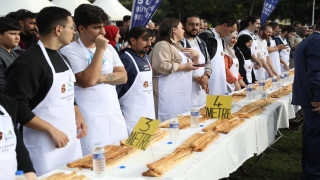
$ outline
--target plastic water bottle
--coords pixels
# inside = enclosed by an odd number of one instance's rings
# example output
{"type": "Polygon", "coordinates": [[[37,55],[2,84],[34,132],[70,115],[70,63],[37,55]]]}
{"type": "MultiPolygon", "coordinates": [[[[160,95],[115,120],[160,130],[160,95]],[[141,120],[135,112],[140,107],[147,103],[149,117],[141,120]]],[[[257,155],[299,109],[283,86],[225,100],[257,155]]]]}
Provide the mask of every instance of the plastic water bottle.
{"type": "Polygon", "coordinates": [[[260,92],[265,91],[265,79],[263,78],[261,78],[259,82],[259,90],[260,92]]]}
{"type": "Polygon", "coordinates": [[[277,90],[278,88],[278,80],[276,75],[275,74],[272,78],[272,88],[273,90],[277,90]]]}
{"type": "Polygon", "coordinates": [[[199,128],[199,109],[196,107],[192,107],[191,112],[191,118],[190,127],[193,128],[199,128]]]}
{"type": "Polygon", "coordinates": [[[252,83],[248,83],[248,85],[246,91],[246,99],[251,101],[253,96],[253,88],[252,83]]]}
{"type": "Polygon", "coordinates": [[[289,81],[289,73],[290,72],[286,71],[284,73],[285,78],[285,82],[288,83],[289,81]]]}
{"type": "Polygon", "coordinates": [[[284,74],[280,74],[280,83],[281,87],[284,86],[285,80],[285,75],[284,74]]]}
{"type": "Polygon", "coordinates": [[[16,170],[15,176],[15,180],[27,180],[27,179],[24,175],[24,171],[20,170],[18,170],[17,172],[16,170]]]}
{"type": "Polygon", "coordinates": [[[177,142],[179,138],[179,122],[178,117],[177,119],[174,115],[170,120],[170,137],[173,142],[177,142]]]}
{"type": "Polygon", "coordinates": [[[92,152],[93,156],[93,170],[96,176],[102,176],[106,171],[106,167],[105,154],[104,147],[100,145],[102,144],[99,142],[97,143],[95,143],[95,147],[94,147],[92,152]]]}

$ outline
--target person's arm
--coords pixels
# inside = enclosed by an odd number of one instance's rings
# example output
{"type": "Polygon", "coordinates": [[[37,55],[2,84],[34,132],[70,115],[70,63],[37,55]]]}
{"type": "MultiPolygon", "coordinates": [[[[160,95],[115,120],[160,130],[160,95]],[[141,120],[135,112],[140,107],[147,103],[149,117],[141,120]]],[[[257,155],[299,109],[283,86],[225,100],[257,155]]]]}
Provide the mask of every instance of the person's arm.
{"type": "Polygon", "coordinates": [[[288,72],[290,69],[290,68],[287,64],[285,60],[282,60],[284,59],[280,57],[280,62],[288,72]]]}
{"type": "Polygon", "coordinates": [[[268,47],[268,52],[271,53],[276,51],[280,51],[287,48],[286,45],[282,44],[280,44],[274,47],[268,47]]]}
{"type": "Polygon", "coordinates": [[[262,61],[257,58],[254,53],[253,53],[251,57],[251,60],[256,63],[259,67],[262,67],[263,63],[262,65],[262,61]]]}
{"type": "Polygon", "coordinates": [[[296,35],[293,35],[290,39],[291,44],[290,45],[291,49],[294,51],[297,47],[299,43],[297,40],[297,39],[296,35]]]}
{"type": "Polygon", "coordinates": [[[225,63],[226,79],[228,83],[235,83],[237,80],[237,78],[233,76],[233,74],[230,70],[231,67],[233,62],[232,63],[232,59],[228,56],[225,55],[224,58],[225,63]]]}
{"type": "Polygon", "coordinates": [[[113,73],[108,74],[100,75],[100,77],[97,83],[104,83],[108,84],[113,85],[125,84],[127,81],[127,74],[125,68],[120,66],[121,67],[114,67],[113,69],[113,73]]]}
{"type": "Polygon", "coordinates": [[[77,137],[78,139],[82,138],[87,135],[88,128],[79,109],[78,106],[74,106],[75,112],[76,122],[78,134],[77,137]]]}
{"type": "Polygon", "coordinates": [[[277,75],[277,74],[273,66],[270,56],[267,56],[266,60],[267,58],[266,62],[268,66],[270,69],[270,71],[274,74],[272,75],[277,75]]]}
{"type": "Polygon", "coordinates": [[[313,102],[315,102],[319,103],[320,101],[320,68],[319,63],[320,55],[319,51],[320,45],[319,41],[313,41],[312,43],[308,44],[304,51],[306,54],[306,59],[305,59],[307,67],[306,66],[307,74],[307,78],[306,80],[310,91],[312,92],[313,96],[313,102]]]}
{"type": "MultiPolygon", "coordinates": [[[[104,53],[108,45],[108,43],[109,41],[101,35],[100,35],[95,39],[96,50],[93,57],[91,62],[85,70],[81,72],[79,72],[75,74],[77,83],[78,83],[85,86],[92,86],[96,85],[99,79],[100,79],[100,75],[102,70],[102,63],[101,61],[103,58],[104,53]]],[[[70,59],[69,59],[70,61],[72,60],[70,59]]]]}
{"type": "MultiPolygon", "coordinates": [[[[130,69],[131,67],[130,60],[132,59],[128,59],[131,57],[128,57],[125,53],[121,55],[120,58],[122,62],[122,64],[123,64],[126,71],[127,77],[129,81],[129,77],[128,77],[130,73],[130,69]]],[[[123,84],[120,84],[116,86],[117,93],[119,94],[119,93],[122,89],[123,88],[123,84]]]]}

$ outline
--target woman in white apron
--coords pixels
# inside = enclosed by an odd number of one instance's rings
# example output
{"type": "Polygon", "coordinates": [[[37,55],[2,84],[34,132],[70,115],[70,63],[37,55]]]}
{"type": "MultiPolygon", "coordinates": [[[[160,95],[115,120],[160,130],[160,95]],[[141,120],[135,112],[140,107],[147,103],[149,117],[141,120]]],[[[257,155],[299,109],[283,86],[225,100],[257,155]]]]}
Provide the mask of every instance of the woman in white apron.
{"type": "Polygon", "coordinates": [[[238,39],[237,42],[234,47],[235,54],[239,62],[239,72],[242,77],[245,84],[252,83],[256,82],[255,76],[253,72],[253,67],[251,61],[251,55],[252,55],[250,47],[251,47],[253,41],[251,36],[246,34],[242,34],[238,39]]]}
{"type": "Polygon", "coordinates": [[[162,121],[170,119],[172,115],[178,115],[190,111],[192,104],[191,98],[192,88],[192,72],[190,71],[198,69],[192,66],[193,62],[198,63],[199,54],[195,50],[189,49],[184,50],[178,42],[184,38],[184,30],[182,29],[182,25],[178,19],[171,18],[167,18],[160,23],[159,35],[157,39],[157,42],[150,55],[154,76],[153,82],[155,105],[157,112],[158,119],[162,121]],[[185,54],[187,54],[192,60],[189,59],[185,54]],[[187,53],[181,51],[188,51],[187,53]]]}
{"type": "MultiPolygon", "coordinates": [[[[134,81],[134,82],[130,88],[119,100],[122,112],[125,118],[128,131],[129,136],[130,135],[136,124],[141,117],[145,117],[153,119],[155,118],[155,114],[153,94],[152,79],[152,70],[148,71],[144,71],[140,72],[137,64],[132,56],[129,51],[124,52],[130,57],[138,73],[134,81]]],[[[147,59],[148,63],[150,61],[147,59]]],[[[149,64],[150,68],[152,66],[149,64]]]]}
{"type": "Polygon", "coordinates": [[[225,57],[224,55],[226,74],[226,79],[228,83],[227,84],[227,89],[228,93],[231,93],[235,91],[241,90],[241,87],[246,87],[246,85],[243,81],[241,76],[239,73],[239,63],[238,59],[235,54],[235,52],[233,48],[237,41],[238,37],[238,34],[235,30],[230,36],[226,36],[224,39],[225,47],[225,57]]]}
{"type": "Polygon", "coordinates": [[[29,153],[24,145],[22,137],[14,126],[16,125],[16,117],[18,102],[8,97],[7,97],[0,93],[0,172],[1,170],[0,176],[0,180],[9,180],[14,179],[16,170],[23,170],[25,177],[29,180],[36,180],[37,178],[34,172],[33,165],[29,157],[29,153]]]}
{"type": "MultiPolygon", "coordinates": [[[[269,52],[269,56],[271,60],[273,67],[276,73],[279,75],[281,74],[281,70],[280,57],[279,51],[275,51],[270,53],[269,52]]],[[[273,48],[271,47],[275,47],[277,46],[275,40],[271,39],[270,40],[270,47],[273,48]]],[[[267,72],[265,74],[267,78],[270,75],[267,72]]]]}
{"type": "Polygon", "coordinates": [[[49,91],[46,96],[32,111],[36,116],[49,123],[67,135],[69,140],[68,144],[65,147],[57,149],[54,142],[47,133],[26,127],[23,128],[23,135],[24,142],[30,154],[31,159],[38,176],[46,173],[70,162],[82,157],[80,141],[77,137],[77,131],[74,107],[74,92],[73,85],[75,81],[75,78],[69,64],[65,62],[69,69],[70,70],[60,73],[56,73],[45,48],[39,39],[38,43],[45,58],[52,70],[53,76],[53,83],[49,91]]]}

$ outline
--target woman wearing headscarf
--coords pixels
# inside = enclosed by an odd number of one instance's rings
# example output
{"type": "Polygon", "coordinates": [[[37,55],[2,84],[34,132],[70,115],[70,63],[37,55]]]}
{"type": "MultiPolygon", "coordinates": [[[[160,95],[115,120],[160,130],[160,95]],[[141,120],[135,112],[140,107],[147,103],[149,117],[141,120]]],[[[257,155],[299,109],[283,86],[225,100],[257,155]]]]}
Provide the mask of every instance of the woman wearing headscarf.
{"type": "Polygon", "coordinates": [[[252,37],[249,35],[244,34],[239,37],[237,42],[234,47],[235,54],[239,62],[239,72],[240,74],[243,78],[244,83],[248,85],[248,83],[256,83],[255,74],[254,76],[251,60],[251,52],[250,48],[252,45],[252,37]]]}
{"type": "Polygon", "coordinates": [[[296,33],[295,35],[291,37],[290,42],[290,46],[293,51],[297,48],[297,47],[302,41],[305,37],[307,30],[307,28],[303,26],[299,26],[301,27],[296,27],[296,30],[295,28],[296,33]]]}
{"type": "Polygon", "coordinates": [[[160,23],[160,27],[157,34],[156,43],[150,55],[153,72],[153,84],[155,106],[156,116],[162,121],[170,119],[172,115],[177,115],[189,111],[192,105],[191,97],[192,83],[192,70],[198,69],[192,65],[194,64],[198,64],[199,58],[199,54],[197,50],[190,48],[183,49],[179,42],[184,39],[184,32],[182,25],[178,19],[171,18],[167,18],[160,23]]]}
{"type": "Polygon", "coordinates": [[[224,44],[225,50],[224,55],[226,74],[226,79],[228,83],[227,86],[228,93],[230,93],[236,91],[241,90],[241,87],[245,87],[247,86],[242,79],[243,79],[240,74],[239,71],[239,62],[237,57],[236,57],[234,49],[233,49],[235,44],[236,44],[238,38],[238,34],[235,30],[230,36],[226,36],[224,39],[225,46],[224,44]]]}
{"type": "Polygon", "coordinates": [[[118,27],[109,25],[110,26],[105,26],[105,39],[106,37],[109,41],[109,45],[110,44],[114,47],[117,52],[121,51],[120,50],[120,46],[118,42],[120,37],[121,37],[119,33],[119,29],[118,27]]]}

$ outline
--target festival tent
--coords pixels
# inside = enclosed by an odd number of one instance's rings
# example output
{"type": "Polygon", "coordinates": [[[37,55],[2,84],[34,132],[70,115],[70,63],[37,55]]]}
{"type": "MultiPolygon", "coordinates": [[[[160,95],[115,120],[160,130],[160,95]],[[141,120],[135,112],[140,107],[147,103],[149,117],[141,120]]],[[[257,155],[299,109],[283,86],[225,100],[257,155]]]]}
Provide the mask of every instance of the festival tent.
{"type": "Polygon", "coordinates": [[[106,13],[110,16],[111,20],[120,21],[118,20],[123,20],[123,16],[128,15],[132,16],[131,15],[131,12],[124,7],[118,0],[95,0],[93,4],[94,5],[101,7],[106,13]]]}
{"type": "Polygon", "coordinates": [[[16,11],[20,9],[25,9],[35,13],[39,12],[39,11],[45,7],[51,6],[55,6],[54,4],[47,0],[0,0],[0,16],[4,16],[9,13],[12,12],[16,11]]]}
{"type": "Polygon", "coordinates": [[[84,4],[90,4],[88,0],[53,0],[52,3],[53,3],[59,7],[61,7],[68,10],[72,15],[74,15],[74,11],[79,5],[84,4]]]}

